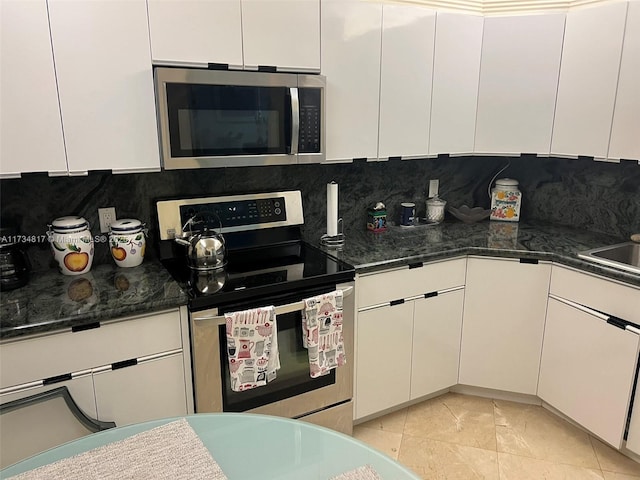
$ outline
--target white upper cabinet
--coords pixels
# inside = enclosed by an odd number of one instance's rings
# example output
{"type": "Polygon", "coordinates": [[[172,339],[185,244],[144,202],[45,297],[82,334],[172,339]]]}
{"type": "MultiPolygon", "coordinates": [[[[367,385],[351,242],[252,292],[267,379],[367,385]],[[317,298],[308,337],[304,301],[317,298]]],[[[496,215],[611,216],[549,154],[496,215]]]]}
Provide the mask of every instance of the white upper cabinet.
{"type": "Polygon", "coordinates": [[[460,154],[472,154],[474,146],[476,113],[484,17],[478,16],[444,13],[438,12],[437,17],[435,40],[435,49],[429,150],[431,154],[447,153],[460,154]]]}
{"type": "Polygon", "coordinates": [[[242,0],[242,31],[244,55],[244,64],[246,69],[256,69],[260,66],[275,66],[280,71],[299,71],[320,72],[320,0],[242,0]]]}
{"type": "Polygon", "coordinates": [[[326,161],[350,161],[355,158],[377,159],[381,40],[382,22],[382,4],[361,0],[322,0],[321,38],[322,72],[327,78],[326,99],[326,161]]]}
{"type": "Polygon", "coordinates": [[[0,97],[2,101],[0,112],[0,177],[19,177],[21,172],[49,172],[53,174],[67,174],[67,169],[51,44],[45,0],[1,0],[0,5],[0,97]]]}
{"type": "Polygon", "coordinates": [[[640,1],[629,2],[618,85],[608,157],[616,159],[635,159],[640,160],[640,1]]]}
{"type": "Polygon", "coordinates": [[[557,100],[551,154],[572,157],[583,155],[603,158],[607,157],[622,48],[627,4],[623,2],[569,11],[567,19],[557,100]]]}
{"type": "Polygon", "coordinates": [[[114,1],[110,0],[49,0],[50,23],[69,170],[71,174],[81,174],[91,170],[104,169],[123,172],[159,170],[160,166],[146,4],[145,0],[114,1]]]}
{"type": "Polygon", "coordinates": [[[417,6],[384,4],[383,8],[380,97],[379,144],[378,158],[385,158],[398,156],[405,157],[427,156],[428,152],[434,41],[436,14],[434,10],[417,6]]]}
{"type": "Polygon", "coordinates": [[[211,63],[227,64],[230,68],[241,69],[243,65],[242,49],[241,6],[240,0],[147,0],[152,58],[155,64],[175,64],[205,66],[211,63]]]}
{"type": "Polygon", "coordinates": [[[531,153],[549,155],[565,20],[565,14],[534,15],[485,18],[482,51],[475,146],[475,152],[482,154],[508,154],[531,153]]]}

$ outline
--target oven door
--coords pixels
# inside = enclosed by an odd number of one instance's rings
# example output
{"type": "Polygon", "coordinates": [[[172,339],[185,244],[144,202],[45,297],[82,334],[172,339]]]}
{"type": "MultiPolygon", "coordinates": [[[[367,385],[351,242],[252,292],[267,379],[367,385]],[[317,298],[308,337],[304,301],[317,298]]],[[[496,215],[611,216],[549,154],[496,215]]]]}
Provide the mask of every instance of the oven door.
{"type": "Polygon", "coordinates": [[[337,285],[326,285],[274,296],[248,300],[219,308],[191,313],[192,347],[196,412],[248,411],[292,418],[297,418],[351,401],[353,391],[354,319],[355,310],[353,290],[353,282],[337,285]],[[241,392],[231,391],[227,356],[224,313],[270,305],[276,305],[279,349],[281,367],[276,379],[264,386],[241,392]],[[305,298],[330,292],[338,288],[344,291],[343,316],[343,334],[347,364],[332,370],[330,374],[313,379],[310,375],[307,350],[302,346],[301,325],[301,309],[295,307],[305,298]]]}

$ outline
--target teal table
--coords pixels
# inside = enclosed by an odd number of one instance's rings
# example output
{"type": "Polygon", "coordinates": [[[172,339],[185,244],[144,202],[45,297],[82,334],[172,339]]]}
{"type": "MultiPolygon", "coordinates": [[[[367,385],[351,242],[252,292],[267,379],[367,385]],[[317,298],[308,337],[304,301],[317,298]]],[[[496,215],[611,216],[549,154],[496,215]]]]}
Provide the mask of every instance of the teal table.
{"type": "MultiPolygon", "coordinates": [[[[304,422],[271,416],[237,413],[218,413],[214,414],[198,414],[185,417],[222,469],[229,480],[265,480],[269,479],[288,480],[324,480],[367,464],[371,465],[382,479],[397,480],[419,480],[419,477],[389,457],[350,437],[334,431],[304,422]]],[[[131,436],[178,419],[169,418],[102,431],[49,450],[0,471],[0,478],[6,478],[131,436]]]]}

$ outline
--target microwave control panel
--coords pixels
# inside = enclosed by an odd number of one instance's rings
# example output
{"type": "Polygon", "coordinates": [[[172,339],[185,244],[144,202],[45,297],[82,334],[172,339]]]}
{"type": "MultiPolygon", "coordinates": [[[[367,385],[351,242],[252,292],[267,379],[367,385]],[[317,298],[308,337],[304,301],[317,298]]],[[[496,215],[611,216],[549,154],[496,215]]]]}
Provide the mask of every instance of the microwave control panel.
{"type": "Polygon", "coordinates": [[[321,118],[320,114],[321,106],[321,93],[320,89],[314,88],[299,88],[299,98],[300,104],[299,111],[300,117],[299,140],[298,149],[300,153],[316,153],[320,152],[321,125],[321,118]]]}

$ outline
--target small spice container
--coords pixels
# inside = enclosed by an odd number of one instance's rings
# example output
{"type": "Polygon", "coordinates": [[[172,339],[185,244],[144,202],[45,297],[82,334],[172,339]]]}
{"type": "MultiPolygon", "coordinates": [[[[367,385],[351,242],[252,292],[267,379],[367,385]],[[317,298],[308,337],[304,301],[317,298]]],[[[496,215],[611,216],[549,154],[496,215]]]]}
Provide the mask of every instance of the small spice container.
{"type": "Polygon", "coordinates": [[[53,255],[58,264],[61,273],[65,275],[79,275],[87,272],[91,269],[94,253],[94,241],[90,231],[90,226],[85,218],[78,216],[65,216],[53,220],[49,227],[48,235],[53,255]]]}
{"type": "Polygon", "coordinates": [[[387,227],[387,213],[386,209],[379,209],[369,208],[367,211],[367,229],[376,232],[386,231],[387,227]]]}
{"type": "Polygon", "coordinates": [[[491,193],[491,212],[490,219],[493,220],[516,222],[520,220],[521,193],[518,187],[518,181],[513,179],[505,178],[496,180],[496,184],[491,193]]]}
{"type": "Polygon", "coordinates": [[[121,267],[134,267],[142,264],[146,246],[146,242],[144,230],[144,225],[140,220],[134,219],[121,219],[112,223],[110,227],[109,242],[111,254],[116,264],[121,267]]]}

